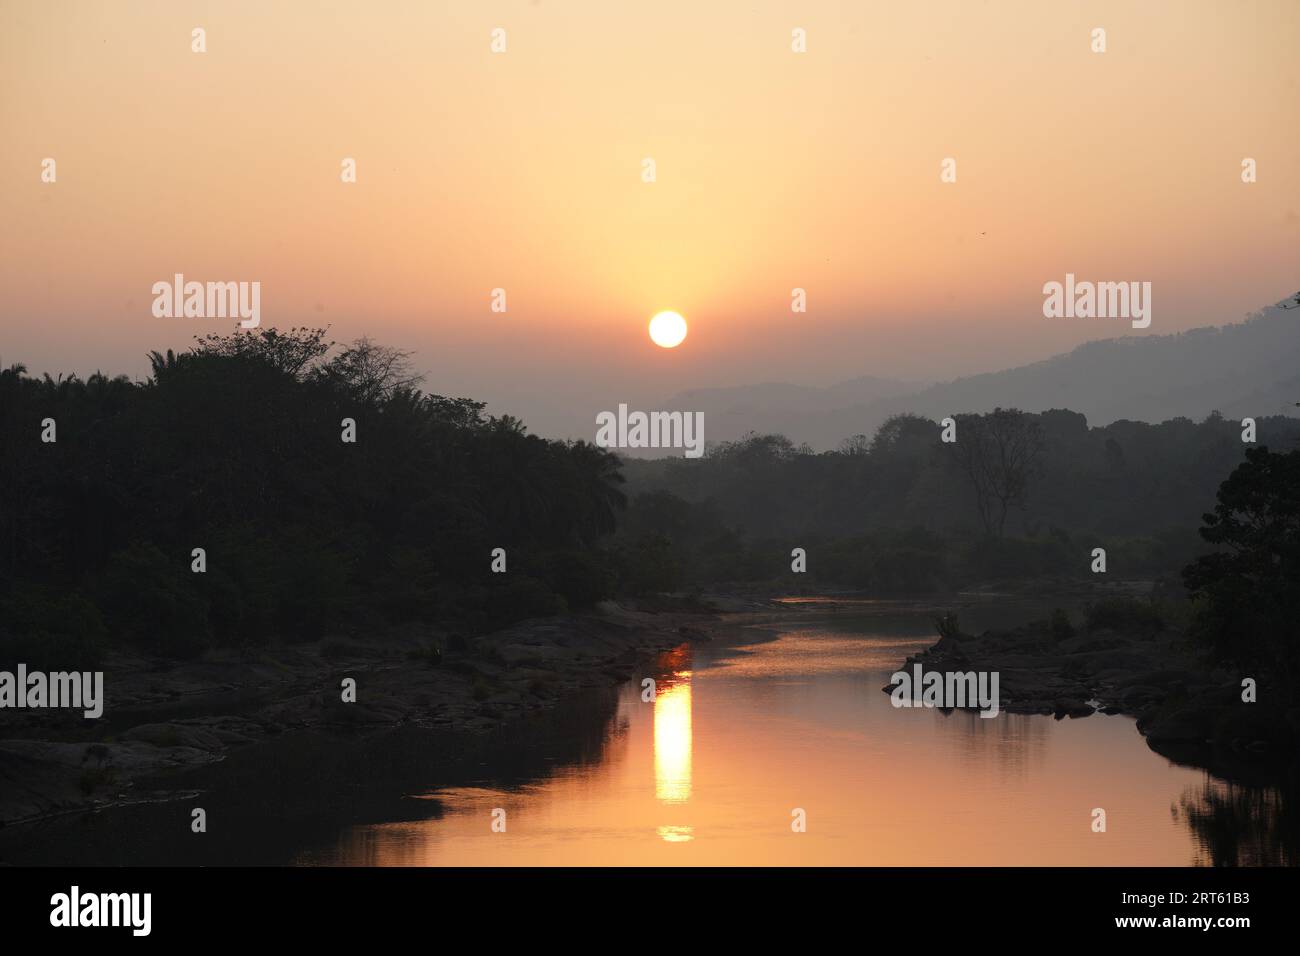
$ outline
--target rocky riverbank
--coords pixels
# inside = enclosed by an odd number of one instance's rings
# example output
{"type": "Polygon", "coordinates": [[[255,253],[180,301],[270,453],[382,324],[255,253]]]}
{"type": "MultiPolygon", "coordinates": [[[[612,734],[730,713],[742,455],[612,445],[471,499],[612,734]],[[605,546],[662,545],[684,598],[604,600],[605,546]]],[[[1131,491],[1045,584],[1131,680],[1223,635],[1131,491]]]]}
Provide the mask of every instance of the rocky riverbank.
{"type": "Polygon", "coordinates": [[[942,637],[926,651],[908,658],[904,668],[920,663],[925,671],[999,673],[1001,710],[1012,713],[1052,715],[1058,719],[1086,717],[1094,713],[1133,715],[1152,749],[1172,759],[1201,766],[1229,777],[1255,777],[1262,766],[1295,764],[1300,736],[1300,709],[1281,707],[1266,700],[1243,702],[1243,674],[1214,665],[1205,653],[1181,631],[1152,620],[1129,622],[1127,626],[1075,628],[1061,611],[1055,618],[1007,630],[989,630],[977,635],[963,633],[952,618],[937,621],[942,637]]]}
{"type": "Polygon", "coordinates": [[[686,642],[707,640],[719,616],[702,608],[635,609],[608,603],[588,614],[534,620],[472,639],[423,627],[330,637],[317,644],[288,644],[246,652],[217,652],[192,662],[172,663],[117,653],[104,662],[106,704],[103,717],[94,721],[66,711],[5,711],[0,738],[0,826],[32,821],[58,814],[182,795],[136,786],[146,777],[155,786],[176,771],[193,770],[290,733],[328,735],[353,741],[395,730],[457,735],[481,735],[524,721],[592,688],[607,687],[632,677],[651,655],[686,642]],[[355,702],[344,701],[344,682],[355,680],[355,702]]]}

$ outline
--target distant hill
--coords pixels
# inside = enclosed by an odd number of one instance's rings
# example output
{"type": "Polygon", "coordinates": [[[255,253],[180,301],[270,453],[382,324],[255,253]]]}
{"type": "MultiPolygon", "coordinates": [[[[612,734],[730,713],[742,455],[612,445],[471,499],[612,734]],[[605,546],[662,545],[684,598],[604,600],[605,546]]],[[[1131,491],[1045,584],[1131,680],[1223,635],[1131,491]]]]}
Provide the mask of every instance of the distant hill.
{"type": "Polygon", "coordinates": [[[865,376],[824,388],[801,386],[783,383],[765,383],[738,387],[693,389],[675,395],[664,404],[664,408],[705,412],[707,440],[718,441],[735,439],[750,431],[782,433],[820,448],[824,437],[826,447],[832,447],[844,436],[819,428],[819,423],[827,419],[846,420],[876,402],[917,392],[924,385],[869,376],[865,376]]]}
{"type": "Polygon", "coordinates": [[[1156,423],[1179,416],[1200,420],[1216,409],[1228,417],[1296,414],[1300,393],[1300,311],[1269,308],[1241,323],[1165,335],[1117,338],[1088,343],[1044,361],[919,388],[900,382],[866,376],[824,389],[772,383],[736,388],[691,390],[672,397],[663,407],[704,411],[708,441],[732,440],[749,431],[777,432],[817,450],[831,449],[853,434],[870,434],[893,413],[911,412],[936,418],[959,412],[983,412],[1002,405],[1034,412],[1063,407],[1083,413],[1093,426],[1124,419],[1156,423]]]}

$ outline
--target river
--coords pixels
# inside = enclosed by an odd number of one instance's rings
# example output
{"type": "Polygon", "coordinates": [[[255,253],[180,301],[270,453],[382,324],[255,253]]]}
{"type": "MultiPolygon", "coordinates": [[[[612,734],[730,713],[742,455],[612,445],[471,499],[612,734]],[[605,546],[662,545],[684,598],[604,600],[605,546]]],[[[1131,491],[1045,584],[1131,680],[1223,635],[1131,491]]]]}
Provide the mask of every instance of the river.
{"type": "MultiPolygon", "coordinates": [[[[881,689],[906,657],[935,641],[929,614],[870,604],[825,615],[806,609],[717,641],[679,647],[662,655],[645,676],[656,679],[655,698],[644,701],[641,678],[627,682],[592,752],[521,785],[499,786],[488,769],[474,785],[412,792],[410,800],[429,801],[430,813],[342,828],[338,837],[296,853],[297,864],[394,865],[1190,865],[1211,862],[1205,839],[1188,819],[1219,784],[1203,771],[1174,764],[1150,750],[1129,717],[1096,714],[1080,720],[1005,714],[983,720],[977,713],[895,708],[881,689]],[[1097,808],[1105,810],[1105,832],[1093,829],[1097,808]]],[[[986,609],[972,623],[1024,617],[1024,611],[986,609]]]]}

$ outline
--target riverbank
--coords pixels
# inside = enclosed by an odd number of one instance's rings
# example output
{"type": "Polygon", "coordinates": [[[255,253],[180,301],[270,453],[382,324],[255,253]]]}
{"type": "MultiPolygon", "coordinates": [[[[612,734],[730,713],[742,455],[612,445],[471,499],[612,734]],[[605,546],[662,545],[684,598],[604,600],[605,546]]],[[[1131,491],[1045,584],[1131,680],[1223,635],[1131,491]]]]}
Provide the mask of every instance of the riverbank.
{"type": "Polygon", "coordinates": [[[1181,630],[1152,621],[1076,629],[1062,611],[1058,617],[1004,630],[987,630],[977,635],[961,632],[955,619],[938,622],[943,636],[925,652],[906,658],[903,669],[919,663],[925,671],[998,672],[1001,710],[1012,713],[1051,715],[1058,719],[1078,719],[1097,713],[1132,715],[1151,749],[1178,762],[1202,767],[1227,778],[1253,782],[1271,777],[1276,769],[1295,765],[1300,734],[1300,710],[1280,707],[1267,701],[1243,701],[1243,674],[1218,665],[1181,630]]]}
{"type": "Polygon", "coordinates": [[[90,721],[68,712],[8,711],[0,741],[0,826],[28,823],[62,814],[186,796],[190,789],[170,781],[238,754],[271,749],[272,742],[294,736],[297,750],[316,748],[355,749],[355,743],[397,731],[429,739],[425,746],[450,753],[474,748],[460,739],[486,735],[526,722],[592,690],[611,687],[631,677],[653,655],[686,642],[709,640],[723,610],[739,610],[744,601],[719,607],[668,603],[633,608],[608,602],[587,614],[533,620],[472,639],[417,626],[368,635],[338,635],[314,644],[287,644],[246,652],[215,652],[185,664],[117,653],[104,662],[106,700],[103,718],[90,721]],[[355,681],[355,700],[344,701],[346,681],[355,681]]]}

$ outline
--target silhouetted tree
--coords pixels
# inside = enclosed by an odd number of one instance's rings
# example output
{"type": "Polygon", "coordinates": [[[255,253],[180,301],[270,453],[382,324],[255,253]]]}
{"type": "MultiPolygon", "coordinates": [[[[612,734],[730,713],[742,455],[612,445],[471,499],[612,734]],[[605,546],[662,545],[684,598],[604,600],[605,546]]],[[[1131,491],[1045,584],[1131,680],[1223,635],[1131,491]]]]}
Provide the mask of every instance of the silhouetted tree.
{"type": "Polygon", "coordinates": [[[1263,447],[1247,449],[1245,459],[1220,486],[1214,511],[1205,515],[1201,536],[1218,549],[1185,567],[1184,580],[1191,595],[1201,600],[1198,628],[1224,660],[1259,668],[1274,677],[1273,690],[1295,700],[1300,666],[1300,450],[1277,454],[1263,447]]]}
{"type": "Polygon", "coordinates": [[[164,656],[194,656],[210,644],[313,639],[353,618],[424,619],[472,630],[604,599],[616,584],[604,547],[623,505],[621,462],[603,448],[532,437],[515,418],[485,416],[483,403],[422,393],[405,353],[363,339],[338,349],[321,329],[263,330],[202,337],[189,351],[150,352],[151,377],[140,383],[105,375],[31,378],[19,364],[0,371],[0,665],[24,656],[49,660],[51,648],[88,661],[104,642],[131,644],[164,656]],[[509,549],[510,574],[490,574],[489,556],[495,547],[509,549]],[[357,443],[340,441],[340,422],[349,417],[357,421],[357,443]],[[207,573],[190,572],[193,548],[206,549],[207,573]],[[39,440],[44,418],[57,421],[58,442],[39,440]]]}
{"type": "Polygon", "coordinates": [[[1033,418],[1018,410],[998,408],[984,415],[960,415],[956,417],[956,441],[945,445],[973,493],[982,527],[989,537],[1002,537],[1009,508],[1024,505],[1031,478],[1037,473],[1044,446],[1043,430],[1033,418]]]}
{"type": "Polygon", "coordinates": [[[909,444],[932,444],[936,436],[937,426],[933,421],[921,416],[906,413],[891,416],[878,429],[872,439],[869,446],[872,453],[878,455],[893,454],[909,444]]]}

